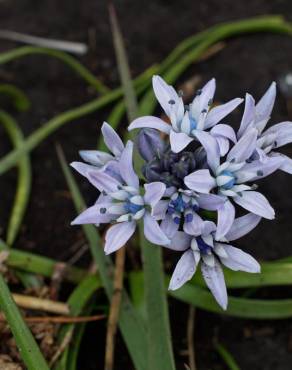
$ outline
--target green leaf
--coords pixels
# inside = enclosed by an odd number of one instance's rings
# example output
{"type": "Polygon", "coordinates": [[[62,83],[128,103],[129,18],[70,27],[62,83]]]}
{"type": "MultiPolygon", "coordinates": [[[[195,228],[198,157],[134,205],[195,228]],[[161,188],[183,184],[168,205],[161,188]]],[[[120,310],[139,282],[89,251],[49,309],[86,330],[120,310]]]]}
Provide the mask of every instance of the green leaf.
{"type": "Polygon", "coordinates": [[[70,55],[61,51],[39,47],[29,46],[24,46],[12,50],[7,52],[0,53],[0,65],[29,55],[43,55],[59,59],[60,60],[71,68],[77,74],[82,78],[97,91],[101,93],[106,93],[110,90],[103,84],[85,67],[74,58],[70,55]]]}
{"type": "Polygon", "coordinates": [[[4,314],[10,327],[16,343],[19,350],[20,355],[26,366],[28,370],[50,370],[35,340],[23,319],[11,295],[8,287],[2,275],[0,273],[0,307],[4,314]]]}
{"type": "Polygon", "coordinates": [[[233,357],[222,344],[218,343],[215,343],[215,347],[217,351],[226,364],[230,370],[240,370],[239,366],[236,363],[233,357]]]}
{"type": "MultiPolygon", "coordinates": [[[[18,177],[17,190],[15,196],[14,203],[9,222],[8,226],[7,237],[7,244],[11,246],[14,242],[21,226],[23,219],[28,203],[31,190],[31,167],[30,158],[26,152],[25,155],[19,159],[18,168],[18,177]]],[[[0,111],[0,121],[3,126],[7,132],[14,147],[18,148],[22,145],[24,138],[22,132],[19,127],[15,120],[7,113],[1,110],[0,111]]]]}
{"type": "Polygon", "coordinates": [[[170,330],[168,310],[164,275],[162,259],[162,248],[158,246],[154,246],[145,239],[143,232],[143,228],[140,225],[140,242],[143,254],[143,270],[144,276],[145,298],[146,313],[148,333],[148,369],[157,370],[168,370],[175,369],[174,357],[172,350],[170,330]]]}

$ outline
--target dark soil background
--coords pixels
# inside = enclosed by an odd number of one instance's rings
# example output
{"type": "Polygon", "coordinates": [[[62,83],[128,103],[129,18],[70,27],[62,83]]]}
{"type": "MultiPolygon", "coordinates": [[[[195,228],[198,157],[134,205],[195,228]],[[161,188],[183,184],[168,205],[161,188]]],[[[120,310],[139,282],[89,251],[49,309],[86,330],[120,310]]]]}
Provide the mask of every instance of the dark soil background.
{"type": "MultiPolygon", "coordinates": [[[[281,14],[292,20],[292,2],[288,0],[254,0],[249,2],[236,0],[175,1],[157,0],[140,1],[130,0],[120,0],[115,2],[126,43],[133,76],[137,75],[150,65],[163,59],[184,38],[219,22],[266,14],[281,14]]],[[[33,191],[28,211],[19,237],[15,246],[62,260],[68,260],[73,253],[77,242],[82,243],[83,237],[80,228],[68,226],[75,214],[55,152],[54,143],[60,142],[69,161],[76,160],[80,149],[94,149],[101,124],[109,112],[105,111],[68,124],[43,143],[32,153],[33,173],[33,191]]],[[[109,86],[119,85],[107,13],[107,4],[105,0],[49,0],[0,0],[0,27],[46,37],[85,42],[90,45],[90,52],[80,59],[96,76],[109,86]]],[[[213,339],[217,338],[231,351],[242,370],[290,370],[292,366],[292,321],[258,321],[234,319],[197,310],[196,318],[195,343],[198,370],[221,370],[227,368],[214,350],[213,339]]],[[[273,79],[277,80],[281,74],[292,69],[292,39],[286,36],[259,34],[237,38],[228,42],[227,47],[214,57],[189,69],[180,82],[196,74],[204,81],[214,76],[217,80],[217,98],[223,101],[250,92],[258,99],[273,79]]],[[[24,90],[33,103],[30,112],[19,114],[5,106],[17,119],[26,135],[57,114],[94,98],[96,93],[86,87],[84,82],[59,61],[42,56],[31,56],[0,67],[0,83],[12,83],[24,90]]],[[[292,212],[292,178],[283,173],[276,173],[272,179],[263,181],[261,188],[276,209],[277,217],[273,223],[263,221],[255,231],[237,243],[261,260],[270,260],[287,256],[292,254],[291,216],[292,212]]],[[[85,338],[79,366],[80,370],[103,369],[105,324],[89,325],[85,338]]],[[[186,342],[187,307],[171,300],[170,307],[173,326],[172,331],[178,370],[184,370],[186,342]]],[[[0,236],[4,237],[15,188],[16,172],[13,170],[1,177],[0,236]]],[[[133,369],[121,339],[120,338],[117,346],[116,369],[133,369]]],[[[287,120],[288,114],[284,97],[279,94],[272,118],[273,122],[287,120]]],[[[88,202],[93,202],[95,193],[86,182],[78,176],[79,183],[88,202]]],[[[291,289],[261,291],[261,296],[291,297],[291,289]]],[[[7,153],[10,148],[6,135],[0,127],[0,155],[7,153]]],[[[12,49],[16,44],[1,40],[0,52],[12,49]]],[[[90,261],[88,254],[80,261],[84,264],[90,261]]],[[[292,147],[286,151],[292,155],[292,147]]]]}

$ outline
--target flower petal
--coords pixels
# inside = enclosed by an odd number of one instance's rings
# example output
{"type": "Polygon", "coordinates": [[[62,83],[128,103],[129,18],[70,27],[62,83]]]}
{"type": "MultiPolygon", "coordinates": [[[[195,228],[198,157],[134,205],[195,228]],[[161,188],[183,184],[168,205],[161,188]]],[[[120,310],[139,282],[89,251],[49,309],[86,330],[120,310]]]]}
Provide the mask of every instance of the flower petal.
{"type": "Polygon", "coordinates": [[[257,134],[258,134],[257,130],[253,128],[252,128],[247,131],[233,147],[230,151],[227,156],[227,160],[230,161],[234,160],[234,161],[238,163],[244,161],[250,157],[254,151],[256,147],[257,134]]]}
{"type": "Polygon", "coordinates": [[[108,148],[114,155],[119,157],[124,149],[124,145],[120,137],[119,136],[115,131],[108,123],[104,122],[101,129],[103,135],[104,141],[108,148]]]}
{"type": "Polygon", "coordinates": [[[169,290],[174,290],[178,289],[188,281],[192,278],[195,273],[196,269],[196,263],[191,249],[188,249],[182,256],[178,262],[172,275],[169,285],[169,290]]]}
{"type": "Polygon", "coordinates": [[[221,240],[226,234],[230,229],[234,221],[235,217],[235,209],[231,202],[229,200],[225,200],[227,201],[219,208],[218,207],[217,216],[218,214],[217,227],[215,237],[216,240],[221,240]]]}
{"type": "Polygon", "coordinates": [[[133,142],[129,141],[128,141],[126,146],[121,156],[119,164],[120,169],[120,173],[126,184],[133,187],[137,189],[139,188],[139,179],[133,168],[133,142]]]}
{"type": "Polygon", "coordinates": [[[162,221],[160,225],[161,229],[164,233],[169,239],[172,239],[173,237],[176,233],[178,231],[179,225],[173,221],[172,217],[168,214],[167,213],[165,217],[162,221]]]}
{"type": "Polygon", "coordinates": [[[237,196],[233,197],[234,202],[235,202],[242,207],[251,212],[265,218],[270,219],[274,219],[275,215],[274,209],[271,206],[268,201],[261,193],[254,191],[245,191],[241,193],[241,196],[237,196]]]}
{"type": "Polygon", "coordinates": [[[219,147],[220,155],[222,157],[226,155],[228,153],[230,145],[229,140],[227,138],[220,136],[214,136],[216,140],[219,147]]]}
{"type": "Polygon", "coordinates": [[[196,119],[198,119],[201,114],[202,111],[205,110],[207,111],[209,109],[209,105],[213,100],[214,95],[216,87],[216,82],[214,78],[213,78],[206,83],[201,90],[201,93],[195,97],[191,105],[191,112],[192,116],[196,119]]]}
{"type": "Polygon", "coordinates": [[[143,219],[144,223],[144,234],[147,240],[154,244],[161,245],[166,245],[170,243],[170,241],[164,233],[156,220],[147,212],[146,211],[143,219]]]}
{"type": "Polygon", "coordinates": [[[172,130],[170,132],[170,141],[171,149],[174,153],[178,153],[184,149],[188,144],[194,140],[195,139],[182,132],[178,133],[172,130]]]}
{"type": "Polygon", "coordinates": [[[100,212],[100,208],[106,208],[108,207],[105,207],[110,205],[110,203],[105,204],[107,205],[101,204],[95,204],[94,206],[90,207],[84,211],[74,219],[71,223],[71,225],[92,224],[108,223],[111,222],[114,217],[112,214],[104,213],[106,214],[101,214],[100,212]]]}
{"type": "Polygon", "coordinates": [[[292,142],[292,122],[286,121],[288,122],[282,122],[272,126],[269,129],[265,131],[263,137],[267,136],[266,135],[275,133],[277,135],[275,143],[275,147],[280,147],[292,142]]]}
{"type": "Polygon", "coordinates": [[[168,248],[177,251],[184,251],[190,247],[191,243],[192,236],[185,233],[181,231],[177,231],[171,239],[171,240],[170,244],[166,246],[168,248]]]}
{"type": "Polygon", "coordinates": [[[130,222],[124,222],[116,224],[110,227],[106,233],[105,240],[105,252],[107,255],[123,247],[134,233],[136,228],[136,224],[135,220],[130,222]]]}
{"type": "Polygon", "coordinates": [[[207,286],[211,291],[214,297],[220,306],[226,311],[228,299],[226,287],[223,272],[219,262],[215,259],[215,263],[214,267],[211,267],[202,262],[201,266],[202,274],[207,286]]]}
{"type": "Polygon", "coordinates": [[[202,229],[203,225],[203,221],[199,215],[195,213],[193,213],[193,218],[191,222],[186,222],[185,220],[183,227],[184,232],[190,235],[197,236],[201,234],[202,229]]]}
{"type": "Polygon", "coordinates": [[[256,105],[256,113],[260,120],[264,119],[268,119],[270,116],[274,105],[276,94],[276,84],[277,83],[273,82],[272,83],[266,92],[259,101],[256,105]]]}
{"type": "Polygon", "coordinates": [[[78,152],[80,153],[79,154],[84,161],[98,167],[102,166],[108,162],[114,159],[114,157],[108,153],[96,150],[82,150],[78,152]]]}
{"type": "Polygon", "coordinates": [[[269,157],[268,155],[264,164],[261,160],[256,160],[251,163],[247,164],[243,167],[236,173],[237,183],[241,183],[249,181],[254,181],[265,177],[271,174],[280,168],[284,161],[284,157],[280,156],[275,156],[269,157]]]}
{"type": "Polygon", "coordinates": [[[70,163],[71,168],[72,167],[79,173],[83,176],[87,178],[87,175],[88,171],[97,171],[101,170],[92,165],[81,162],[79,162],[75,161],[75,162],[70,163]]]}
{"type": "Polygon", "coordinates": [[[162,197],[164,194],[166,189],[166,185],[161,182],[151,182],[153,183],[145,184],[144,186],[145,190],[144,199],[145,203],[151,205],[149,206],[154,207],[162,197]]]}
{"type": "Polygon", "coordinates": [[[168,124],[164,121],[159,118],[152,116],[144,116],[134,120],[128,127],[128,131],[130,131],[134,129],[145,128],[149,128],[156,129],[164,133],[169,134],[171,129],[171,125],[168,124]]]}
{"type": "Polygon", "coordinates": [[[205,123],[205,129],[212,127],[215,125],[230,113],[240,104],[242,103],[243,99],[239,98],[236,98],[224,104],[215,107],[211,109],[208,113],[205,123]]]}
{"type": "Polygon", "coordinates": [[[151,215],[155,218],[153,219],[159,220],[164,219],[166,214],[169,202],[170,201],[165,200],[161,200],[153,207],[151,215]]]}
{"type": "Polygon", "coordinates": [[[216,183],[215,179],[211,176],[210,171],[207,169],[203,169],[194,172],[184,178],[184,182],[186,186],[190,189],[195,191],[199,193],[209,193],[211,189],[215,187],[216,183]]]}
{"type": "Polygon", "coordinates": [[[200,194],[198,198],[197,199],[199,206],[201,209],[213,211],[217,210],[225,201],[226,200],[225,197],[220,196],[213,194],[200,194]]]}
{"type": "Polygon", "coordinates": [[[256,227],[259,223],[261,219],[261,217],[257,215],[252,213],[249,213],[245,215],[240,217],[239,217],[234,220],[233,224],[228,232],[225,236],[225,239],[229,241],[237,240],[247,234],[256,227]]]}
{"type": "Polygon", "coordinates": [[[215,138],[214,138],[208,133],[203,131],[195,130],[195,135],[198,140],[204,148],[206,152],[207,158],[208,163],[211,169],[215,172],[220,163],[220,150],[217,142],[215,138]]]}
{"type": "Polygon", "coordinates": [[[100,171],[90,171],[87,173],[87,177],[91,184],[97,188],[100,192],[104,191],[107,193],[116,192],[122,184],[117,180],[104,172],[100,171]]]}
{"type": "Polygon", "coordinates": [[[221,257],[219,257],[221,262],[227,267],[235,271],[243,271],[251,273],[259,273],[261,269],[261,268],[259,264],[252,256],[247,253],[244,252],[240,249],[234,247],[230,245],[225,244],[224,246],[225,252],[226,252],[228,256],[227,258],[221,257]]]}
{"type": "Polygon", "coordinates": [[[292,159],[285,155],[281,154],[281,156],[283,160],[283,162],[280,167],[281,170],[289,174],[292,174],[292,159]]]}
{"type": "Polygon", "coordinates": [[[237,141],[236,136],[234,130],[231,126],[224,124],[218,124],[212,128],[211,131],[210,131],[213,136],[221,136],[227,138],[233,142],[235,143],[237,141]]]}
{"type": "Polygon", "coordinates": [[[160,76],[156,75],[155,74],[152,78],[152,83],[154,92],[157,99],[167,116],[170,116],[171,111],[171,107],[170,100],[173,100],[175,104],[179,99],[179,98],[174,88],[166,83],[160,76]]]}
{"type": "Polygon", "coordinates": [[[238,131],[238,135],[237,133],[238,138],[241,138],[253,121],[255,117],[255,101],[253,97],[249,94],[247,92],[245,99],[245,106],[244,111],[239,130],[238,131]]]}

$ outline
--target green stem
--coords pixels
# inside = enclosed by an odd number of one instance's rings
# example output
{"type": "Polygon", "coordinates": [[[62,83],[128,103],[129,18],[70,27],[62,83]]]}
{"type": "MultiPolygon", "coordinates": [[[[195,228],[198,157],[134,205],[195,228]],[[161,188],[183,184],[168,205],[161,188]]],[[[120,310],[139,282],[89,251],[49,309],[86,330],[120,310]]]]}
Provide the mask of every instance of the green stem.
{"type": "Polygon", "coordinates": [[[95,88],[98,92],[102,93],[106,93],[110,90],[104,85],[86,68],[74,58],[68,54],[56,50],[39,47],[28,46],[24,46],[7,52],[1,53],[0,58],[0,64],[4,64],[19,58],[29,55],[37,54],[49,56],[56,58],[60,60],[66,64],[84,79],[87,83],[95,88]]]}
{"type": "Polygon", "coordinates": [[[4,314],[10,327],[19,350],[20,355],[24,362],[28,370],[50,370],[35,340],[27,326],[24,321],[16,305],[4,280],[3,276],[0,273],[0,307],[4,314]]]}
{"type": "Polygon", "coordinates": [[[219,343],[215,343],[215,347],[217,351],[226,364],[230,370],[240,370],[239,366],[236,363],[233,357],[230,353],[223,345],[219,343]]]}
{"type": "Polygon", "coordinates": [[[15,108],[19,111],[26,111],[28,110],[30,106],[30,102],[24,93],[18,88],[10,84],[1,84],[0,87],[0,96],[1,94],[5,95],[11,99],[15,108]]]}
{"type": "Polygon", "coordinates": [[[164,276],[162,258],[162,248],[153,245],[146,240],[143,233],[143,229],[140,225],[140,241],[143,254],[143,263],[145,294],[145,302],[147,319],[148,333],[148,369],[155,370],[168,370],[175,369],[174,359],[172,350],[168,310],[166,291],[164,280],[165,280],[164,276]]]}

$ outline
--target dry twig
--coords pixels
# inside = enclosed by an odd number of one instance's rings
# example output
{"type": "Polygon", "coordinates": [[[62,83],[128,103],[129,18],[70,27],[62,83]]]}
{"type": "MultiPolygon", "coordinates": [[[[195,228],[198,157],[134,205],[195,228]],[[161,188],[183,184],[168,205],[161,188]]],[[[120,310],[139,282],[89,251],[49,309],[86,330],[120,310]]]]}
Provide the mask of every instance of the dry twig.
{"type": "Polygon", "coordinates": [[[194,333],[195,313],[195,308],[191,305],[189,309],[189,314],[187,326],[187,339],[188,347],[189,365],[189,369],[192,370],[196,370],[195,358],[194,341],[194,333]]]}
{"type": "MultiPolygon", "coordinates": [[[[63,316],[42,316],[24,317],[24,320],[28,323],[43,323],[70,324],[78,323],[91,322],[101,320],[105,318],[107,316],[103,315],[95,315],[91,316],[78,316],[80,317],[72,316],[67,317],[63,316]]],[[[0,322],[5,322],[6,320],[4,316],[5,315],[0,315],[0,322]]]]}

